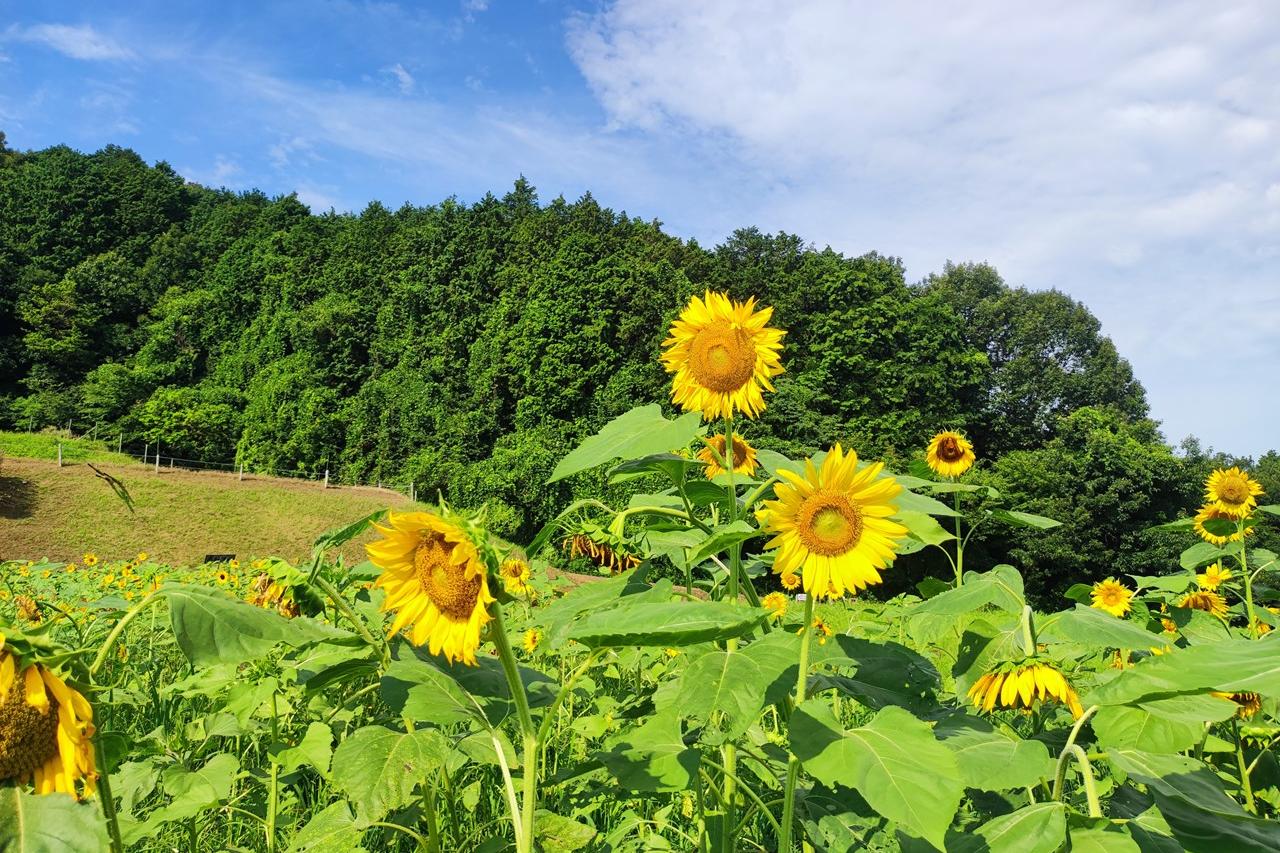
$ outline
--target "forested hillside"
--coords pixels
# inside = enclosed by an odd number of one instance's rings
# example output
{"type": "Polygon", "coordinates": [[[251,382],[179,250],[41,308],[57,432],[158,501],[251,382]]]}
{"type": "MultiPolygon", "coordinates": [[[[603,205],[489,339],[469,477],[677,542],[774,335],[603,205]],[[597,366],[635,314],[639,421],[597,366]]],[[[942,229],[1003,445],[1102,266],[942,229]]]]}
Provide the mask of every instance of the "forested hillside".
{"type": "MultiPolygon", "coordinates": [[[[839,441],[905,470],[939,428],[963,428],[978,447],[981,474],[1023,508],[1068,522],[1054,533],[1025,539],[1005,532],[980,544],[1058,589],[1073,580],[1131,571],[1148,573],[1180,549],[1143,529],[1196,506],[1201,482],[1213,459],[1192,442],[1175,455],[1149,419],[1143,388],[1086,307],[1062,294],[1008,287],[987,264],[956,264],[913,285],[896,258],[874,254],[854,258],[746,227],[711,249],[667,235],[659,225],[610,210],[591,197],[543,202],[522,178],[505,195],[390,210],[375,202],[358,215],[313,214],[295,198],[213,190],[186,182],[163,162],[150,167],[131,151],[111,146],[89,156],[64,147],[22,153],[7,149],[0,134],[0,428],[99,427],[197,459],[242,461],[250,468],[332,469],[344,481],[407,483],[465,505],[489,504],[492,531],[524,540],[573,497],[603,490],[598,478],[543,485],[555,462],[580,440],[635,404],[667,399],[669,384],[655,355],[673,316],[690,295],[711,287],[775,307],[774,324],[786,330],[783,375],[763,417],[745,428],[754,443],[794,455],[839,441]]],[[[1280,457],[1273,451],[1252,466],[1270,495],[1280,494],[1280,457]]]]}

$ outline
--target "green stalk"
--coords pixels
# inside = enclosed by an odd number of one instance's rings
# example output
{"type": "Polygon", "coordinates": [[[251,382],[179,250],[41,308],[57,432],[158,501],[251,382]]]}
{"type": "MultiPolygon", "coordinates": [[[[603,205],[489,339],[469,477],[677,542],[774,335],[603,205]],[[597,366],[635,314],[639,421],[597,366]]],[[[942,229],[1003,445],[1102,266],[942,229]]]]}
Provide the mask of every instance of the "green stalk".
{"type": "Polygon", "coordinates": [[[1023,638],[1023,650],[1025,655],[1029,657],[1035,655],[1037,648],[1036,637],[1033,622],[1033,612],[1030,605],[1024,605],[1021,623],[1023,638]]]}
{"type": "MultiPolygon", "coordinates": [[[[279,764],[275,761],[271,761],[266,820],[265,828],[267,853],[272,853],[275,849],[276,826],[278,811],[278,784],[279,764]]],[[[279,743],[279,737],[277,699],[277,691],[273,691],[271,698],[271,734],[273,743],[279,743]]]]}
{"type": "MultiPolygon", "coordinates": [[[[725,820],[722,835],[722,853],[734,853],[734,829],[736,821],[736,810],[735,799],[737,783],[736,770],[736,744],[727,743],[723,745],[725,820]]],[[[729,509],[730,523],[738,521],[736,487],[733,470],[734,452],[733,423],[731,414],[724,417],[725,433],[724,465],[728,482],[729,509]]],[[[728,601],[735,606],[738,602],[741,544],[733,544],[729,551],[728,601]]],[[[726,640],[726,651],[731,654],[737,649],[737,638],[726,640]]]]}
{"type": "MultiPolygon", "coordinates": [[[[799,769],[799,760],[792,751],[789,755],[783,802],[783,813],[779,846],[780,853],[790,853],[792,846],[792,832],[794,820],[794,801],[799,769]]],[[[811,640],[814,603],[814,597],[806,594],[803,630],[799,655],[799,665],[794,703],[797,707],[805,700],[810,644],[811,640]]]]}
{"type": "Polygon", "coordinates": [[[434,788],[430,788],[424,794],[423,799],[424,811],[428,832],[426,848],[430,853],[440,853],[441,849],[437,817],[434,802],[434,788]]]}
{"type": "Polygon", "coordinates": [[[109,653],[118,638],[128,625],[142,610],[155,602],[158,591],[152,590],[119,620],[104,640],[97,655],[89,668],[88,673],[91,679],[103,665],[109,653]]]}
{"type": "Polygon", "coordinates": [[[491,606],[494,618],[493,636],[516,709],[524,744],[523,797],[520,805],[519,828],[516,841],[518,853],[533,853],[534,815],[536,804],[538,767],[538,731],[534,725],[525,690],[509,640],[500,604],[496,602],[491,606]]]}
{"type": "Polygon", "coordinates": [[[385,647],[385,641],[380,643],[368,630],[361,619],[355,613],[345,599],[333,585],[323,577],[316,575],[314,581],[352,625],[360,637],[371,646],[378,647],[385,647]]]}
{"type": "Polygon", "coordinates": [[[1250,812],[1256,815],[1257,809],[1252,789],[1248,766],[1245,761],[1243,750],[1243,745],[1240,735],[1238,718],[1233,718],[1233,728],[1236,744],[1236,753],[1241,780],[1241,786],[1245,801],[1245,808],[1250,812]]]}
{"type": "Polygon", "coordinates": [[[956,561],[955,565],[956,575],[956,588],[960,587],[963,583],[963,563],[964,541],[961,536],[961,525],[962,517],[960,514],[960,492],[956,491],[953,495],[955,509],[957,513],[955,520],[956,554],[956,561]]]}
{"type": "Polygon", "coordinates": [[[1244,581],[1246,610],[1247,614],[1248,628],[1250,634],[1256,636],[1257,624],[1251,584],[1252,580],[1248,569],[1247,558],[1246,537],[1243,519],[1237,521],[1237,528],[1240,538],[1240,551],[1238,557],[1244,581]]]}
{"type": "Polygon", "coordinates": [[[94,738],[94,747],[96,758],[96,764],[100,775],[97,781],[99,797],[109,833],[111,853],[124,853],[124,846],[122,840],[113,796],[111,791],[109,774],[106,763],[106,756],[101,737],[94,738]]]}

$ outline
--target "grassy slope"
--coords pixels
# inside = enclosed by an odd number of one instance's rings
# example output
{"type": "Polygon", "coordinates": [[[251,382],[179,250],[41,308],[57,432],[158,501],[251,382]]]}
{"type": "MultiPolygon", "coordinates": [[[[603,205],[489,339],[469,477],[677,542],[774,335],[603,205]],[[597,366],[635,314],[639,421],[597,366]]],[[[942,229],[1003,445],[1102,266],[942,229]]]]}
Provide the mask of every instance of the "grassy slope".
{"type": "MultiPolygon", "coordinates": [[[[33,559],[72,560],[91,550],[104,559],[126,558],[144,550],[155,560],[176,565],[201,561],[206,554],[235,554],[242,559],[272,555],[294,560],[310,553],[310,544],[318,534],[385,507],[408,508],[409,500],[398,493],[370,488],[325,489],[313,482],[247,476],[242,483],[232,474],[161,469],[160,474],[134,461],[121,462],[116,455],[90,443],[73,451],[64,442],[64,460],[89,458],[100,469],[125,482],[137,510],[131,514],[109,486],[82,462],[59,467],[47,456],[49,437],[0,434],[0,559],[33,559]],[[40,458],[16,458],[23,452],[40,458]]],[[[342,550],[349,559],[361,559],[360,540],[342,550]]]]}

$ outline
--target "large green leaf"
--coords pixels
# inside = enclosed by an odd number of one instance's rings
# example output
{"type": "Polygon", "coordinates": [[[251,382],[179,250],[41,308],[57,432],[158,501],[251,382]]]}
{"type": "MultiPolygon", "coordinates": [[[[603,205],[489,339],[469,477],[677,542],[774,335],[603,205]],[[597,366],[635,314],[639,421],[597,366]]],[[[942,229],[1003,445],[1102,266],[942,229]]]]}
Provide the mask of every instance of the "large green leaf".
{"type": "Polygon", "coordinates": [[[852,674],[816,675],[811,677],[812,690],[832,688],[853,696],[875,710],[894,704],[921,712],[934,707],[934,694],[940,684],[939,674],[927,659],[905,646],[892,642],[881,642],[841,635],[833,642],[818,647],[813,653],[813,662],[840,668],[854,667],[852,674]]]}
{"type": "Polygon", "coordinates": [[[70,795],[60,794],[37,795],[25,793],[20,787],[0,787],[0,853],[66,853],[70,851],[105,851],[109,849],[107,834],[100,810],[96,803],[77,803],[70,795]]]}
{"type": "Polygon", "coordinates": [[[339,801],[316,813],[294,837],[288,853],[354,853],[363,849],[360,845],[362,832],[356,825],[355,818],[348,803],[344,801],[339,801]]]}
{"type": "Polygon", "coordinates": [[[1029,513],[1004,509],[993,509],[990,514],[993,518],[1015,526],[1043,530],[1050,529],[1063,525],[1060,521],[1050,518],[1029,513]]]}
{"type": "MultiPolygon", "coordinates": [[[[514,712],[514,702],[500,662],[492,657],[479,658],[477,666],[449,665],[441,660],[423,658],[403,653],[392,662],[382,679],[380,691],[383,700],[400,714],[416,721],[445,724],[474,720],[486,726],[497,724],[514,712]]],[[[549,677],[526,667],[519,667],[519,672],[533,708],[551,702],[554,684],[549,677]]]]}
{"type": "Polygon", "coordinates": [[[548,481],[550,483],[618,459],[629,460],[660,454],[686,447],[701,429],[701,414],[696,412],[687,413],[671,421],[663,417],[661,407],[655,403],[633,409],[611,421],[596,434],[586,439],[558,463],[548,481]]]}
{"type": "Polygon", "coordinates": [[[1141,847],[1128,832],[1125,827],[1106,824],[1102,821],[1095,821],[1086,826],[1073,826],[1070,831],[1070,853],[1141,853],[1141,847]]]}
{"type": "Polygon", "coordinates": [[[1156,805],[1168,823],[1173,834],[1184,850],[1194,853],[1272,853],[1280,849],[1280,823],[1274,820],[1261,819],[1244,813],[1228,814],[1207,810],[1184,798],[1171,796],[1156,789],[1155,794],[1156,805]]]}
{"type": "Polygon", "coordinates": [[[1248,691],[1269,695],[1280,695],[1280,641],[1231,640],[1171,650],[1165,654],[1144,659],[1088,694],[1085,704],[1128,704],[1145,698],[1214,690],[1227,692],[1248,691]]]}
{"type": "Polygon", "coordinates": [[[655,587],[645,581],[650,564],[646,563],[635,569],[605,580],[580,585],[558,598],[540,611],[540,621],[550,646],[557,649],[566,642],[569,627],[577,617],[590,612],[609,608],[627,599],[639,596],[638,601],[650,600],[655,587]]]}
{"type": "Polygon", "coordinates": [[[1151,752],[1172,753],[1193,747],[1203,737],[1204,724],[1171,719],[1153,714],[1149,711],[1139,707],[1117,705],[1101,707],[1092,720],[1093,729],[1100,745],[1109,748],[1128,748],[1151,752]]]}
{"type": "Polygon", "coordinates": [[[1025,602],[1023,581],[1020,574],[1011,566],[999,565],[984,574],[972,573],[966,574],[963,585],[930,598],[915,608],[915,614],[950,615],[968,614],[984,606],[991,605],[1010,613],[1020,613],[1025,602]]]}
{"type": "Polygon", "coordinates": [[[1202,565],[1219,560],[1223,557],[1230,555],[1232,551],[1219,548],[1207,542],[1198,542],[1184,550],[1180,556],[1180,565],[1185,569],[1194,569],[1202,565]]]}
{"type": "Polygon", "coordinates": [[[714,555],[726,552],[730,546],[740,543],[760,535],[760,530],[745,521],[740,520],[729,524],[716,527],[690,554],[688,558],[689,565],[695,566],[714,555]]]}
{"type": "Polygon", "coordinates": [[[900,510],[895,517],[908,529],[908,534],[914,539],[927,545],[940,545],[945,542],[955,539],[955,535],[944,529],[934,517],[925,513],[910,510],[904,511],[900,510]]]}
{"type": "Polygon", "coordinates": [[[1154,792],[1182,800],[1210,812],[1227,815],[1243,815],[1244,811],[1236,801],[1227,795],[1219,778],[1204,762],[1180,755],[1166,755],[1127,749],[1110,749],[1107,754],[1108,759],[1116,768],[1145,785],[1154,792]]]}
{"type": "Polygon", "coordinates": [[[943,849],[945,836],[965,791],[955,755],[936,740],[930,727],[901,708],[887,707],[879,711],[868,725],[845,731],[824,701],[810,700],[798,706],[792,714],[790,736],[791,749],[812,776],[827,785],[841,784],[854,789],[880,814],[943,849]]]}
{"type": "Polygon", "coordinates": [[[899,513],[910,512],[917,512],[935,516],[953,517],[959,514],[954,509],[934,498],[918,494],[905,488],[904,490],[890,500],[896,504],[899,513]]]}
{"type": "Polygon", "coordinates": [[[305,617],[287,619],[272,611],[250,605],[216,589],[188,584],[165,585],[162,594],[168,599],[173,630],[179,647],[195,667],[219,663],[239,663],[261,657],[280,643],[296,647],[323,640],[354,640],[353,635],[305,617]]]}
{"type": "Polygon", "coordinates": [[[1036,740],[1022,740],[996,729],[984,719],[957,712],[940,721],[934,731],[942,744],[954,752],[962,780],[967,788],[990,791],[999,791],[1032,787],[1054,774],[1054,762],[1043,742],[1036,740]]]}
{"type": "Polygon", "coordinates": [[[411,801],[414,789],[443,764],[449,751],[448,743],[438,730],[426,729],[403,733],[379,726],[368,726],[343,739],[333,757],[331,776],[333,784],[356,805],[357,826],[366,827],[372,822],[380,820],[391,811],[402,807],[411,801]]]}
{"type": "Polygon", "coordinates": [[[578,821],[554,813],[545,809],[539,809],[535,815],[535,828],[537,840],[543,853],[570,853],[588,848],[597,834],[596,829],[578,821]]]}
{"type": "Polygon", "coordinates": [[[171,803],[151,813],[147,821],[148,825],[157,826],[161,823],[191,818],[208,809],[214,808],[229,798],[236,778],[240,770],[239,758],[226,753],[218,753],[199,768],[193,770],[180,765],[173,765],[162,773],[162,784],[166,793],[172,797],[171,803]]]}
{"type": "Polygon", "coordinates": [[[1151,647],[1166,647],[1173,645],[1166,634],[1154,633],[1133,622],[1118,618],[1093,607],[1078,604],[1074,610],[1064,611],[1037,619],[1038,635],[1042,641],[1068,643],[1099,649],[1109,648],[1130,650],[1137,649],[1145,650],[1151,647]]]}
{"type": "Polygon", "coordinates": [[[795,685],[799,637],[788,632],[774,632],[735,651],[716,649],[698,657],[683,670],[673,689],[661,691],[654,699],[660,711],[671,707],[678,715],[703,723],[702,740],[713,745],[739,738],[755,720],[766,703],[780,702],[795,685]]]}
{"type": "Polygon", "coordinates": [[[648,716],[639,726],[610,739],[607,751],[600,753],[598,757],[607,770],[623,788],[639,792],[682,791],[688,790],[697,776],[700,759],[698,750],[686,746],[682,737],[680,719],[674,708],[648,716]]]}
{"type": "Polygon", "coordinates": [[[569,627],[567,637],[590,647],[615,646],[651,646],[674,647],[739,637],[753,630],[768,616],[767,611],[723,602],[690,601],[686,602],[658,602],[625,603],[606,610],[588,613],[569,627]]]}
{"type": "Polygon", "coordinates": [[[1048,802],[1032,804],[985,822],[970,834],[949,836],[947,848],[952,853],[1053,853],[1062,847],[1067,838],[1066,808],[1062,803],[1048,802]]]}
{"type": "Polygon", "coordinates": [[[279,764],[284,773],[292,773],[304,766],[311,766],[322,776],[327,775],[332,756],[333,733],[327,724],[313,720],[302,737],[296,744],[287,747],[278,745],[271,747],[271,761],[279,764]]]}

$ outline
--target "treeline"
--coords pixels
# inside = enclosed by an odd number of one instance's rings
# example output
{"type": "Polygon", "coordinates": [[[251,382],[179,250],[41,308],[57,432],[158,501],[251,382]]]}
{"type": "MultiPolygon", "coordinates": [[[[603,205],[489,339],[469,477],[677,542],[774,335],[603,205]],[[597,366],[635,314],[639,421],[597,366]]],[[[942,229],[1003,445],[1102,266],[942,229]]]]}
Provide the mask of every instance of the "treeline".
{"type": "MultiPolygon", "coordinates": [[[[966,429],[983,460],[980,474],[1025,509],[1063,519],[1068,526],[1033,538],[990,530],[984,547],[1058,589],[1076,579],[1161,570],[1183,542],[1143,530],[1195,506],[1205,470],[1226,459],[1189,444],[1175,455],[1149,419],[1144,390],[1086,307],[1061,293],[1011,288],[986,264],[952,265],[918,283],[907,283],[900,260],[875,254],[851,258],[791,236],[743,228],[712,249],[670,236],[656,223],[612,211],[590,196],[542,204],[523,178],[504,196],[391,210],[375,202],[358,215],[312,214],[297,198],[207,189],[117,146],[86,155],[62,146],[31,152],[10,151],[0,133],[0,427],[28,429],[57,425],[125,432],[195,459],[243,461],[248,468],[340,470],[345,480],[415,483],[420,494],[440,493],[462,506],[487,502],[495,531],[524,539],[573,498],[605,489],[595,477],[545,486],[554,463],[580,440],[635,404],[667,400],[668,381],[656,357],[668,323],[690,295],[712,287],[775,306],[775,323],[786,329],[783,375],[763,417],[746,428],[759,445],[801,455],[837,440],[905,470],[938,428],[966,429]]],[[[1273,496],[1280,491],[1280,457],[1273,451],[1251,465],[1273,496]]]]}

